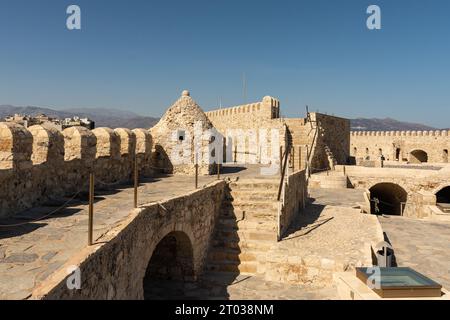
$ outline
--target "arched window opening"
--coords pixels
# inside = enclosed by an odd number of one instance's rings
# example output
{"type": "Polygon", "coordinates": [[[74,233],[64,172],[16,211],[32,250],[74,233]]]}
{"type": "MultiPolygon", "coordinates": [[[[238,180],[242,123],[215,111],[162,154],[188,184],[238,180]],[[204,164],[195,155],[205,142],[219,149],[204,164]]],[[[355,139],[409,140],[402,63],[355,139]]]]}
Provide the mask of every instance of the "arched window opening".
{"type": "Polygon", "coordinates": [[[399,215],[402,215],[407,199],[407,192],[403,188],[396,184],[392,183],[380,183],[370,188],[371,213],[374,214],[399,215]]]}
{"type": "Polygon", "coordinates": [[[420,163],[424,163],[428,162],[428,155],[425,151],[421,150],[415,150],[410,153],[410,163],[416,163],[416,164],[420,163]]]}

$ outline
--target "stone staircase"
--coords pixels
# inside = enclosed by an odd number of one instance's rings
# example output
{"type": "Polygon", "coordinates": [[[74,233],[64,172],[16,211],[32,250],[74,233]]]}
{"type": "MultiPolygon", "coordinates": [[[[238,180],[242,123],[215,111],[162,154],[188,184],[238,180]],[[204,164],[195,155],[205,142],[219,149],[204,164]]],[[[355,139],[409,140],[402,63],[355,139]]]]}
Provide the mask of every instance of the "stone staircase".
{"type": "Polygon", "coordinates": [[[256,274],[258,270],[258,262],[265,259],[265,255],[277,241],[277,219],[278,205],[277,196],[279,179],[249,179],[229,183],[229,193],[221,210],[207,258],[206,273],[215,273],[256,274]]]}
{"type": "Polygon", "coordinates": [[[307,146],[310,148],[312,141],[311,133],[312,135],[314,130],[309,123],[305,124],[291,123],[288,122],[289,129],[289,133],[287,137],[288,139],[288,145],[294,146],[295,154],[295,165],[297,169],[298,163],[298,158],[299,148],[301,148],[301,159],[302,169],[306,168],[307,156],[307,146]]]}

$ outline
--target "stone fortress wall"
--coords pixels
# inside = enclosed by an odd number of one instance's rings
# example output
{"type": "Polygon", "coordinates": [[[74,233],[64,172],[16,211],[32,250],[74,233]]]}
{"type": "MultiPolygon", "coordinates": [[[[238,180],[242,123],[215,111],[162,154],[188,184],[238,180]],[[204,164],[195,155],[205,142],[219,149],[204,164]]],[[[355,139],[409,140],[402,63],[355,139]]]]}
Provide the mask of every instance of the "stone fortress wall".
{"type": "Polygon", "coordinates": [[[279,148],[270,149],[272,139],[278,139],[278,145],[285,147],[286,143],[286,127],[279,117],[280,113],[280,101],[270,96],[265,96],[261,102],[254,103],[205,112],[213,125],[225,138],[225,144],[228,149],[228,154],[232,154],[232,159],[225,159],[226,163],[235,161],[241,163],[259,163],[268,164],[272,162],[265,159],[275,159],[275,163],[279,164],[279,148]],[[277,135],[272,134],[272,129],[276,129],[277,135]],[[268,147],[264,151],[264,147],[268,147]]]}
{"type": "Polygon", "coordinates": [[[2,186],[0,193],[0,217],[9,217],[23,210],[43,203],[47,200],[74,194],[81,190],[88,190],[90,171],[95,173],[96,186],[102,186],[102,183],[115,183],[130,180],[133,173],[135,154],[140,175],[152,175],[152,168],[150,164],[152,144],[151,134],[146,129],[122,129],[98,128],[91,131],[83,127],[71,127],[62,131],[41,125],[36,125],[27,129],[17,124],[9,123],[0,123],[0,179],[2,186]]]}
{"type": "Polygon", "coordinates": [[[407,161],[411,163],[419,163],[423,162],[438,163],[449,163],[449,157],[448,152],[450,149],[450,131],[444,130],[436,131],[389,131],[385,132],[379,131],[371,131],[351,132],[351,155],[357,159],[372,160],[378,160],[382,153],[387,161],[407,161]]]}
{"type": "MultiPolygon", "coordinates": [[[[213,124],[227,139],[227,145],[232,148],[232,153],[236,152],[238,162],[254,158],[250,156],[256,154],[256,162],[260,158],[261,150],[256,149],[260,144],[261,137],[265,140],[262,145],[271,143],[271,129],[278,129],[279,133],[280,145],[284,149],[288,143],[294,148],[294,155],[295,167],[298,168],[298,161],[299,153],[301,158],[300,169],[306,168],[307,155],[309,155],[312,167],[319,169],[330,168],[330,154],[334,155],[337,164],[346,164],[349,156],[350,134],[350,127],[349,120],[341,118],[318,113],[310,113],[310,118],[280,118],[280,100],[266,95],[260,102],[205,112],[213,124]],[[252,131],[257,133],[262,130],[263,134],[256,135],[257,141],[253,143],[247,139],[243,140],[243,134],[236,129],[241,129],[247,132],[252,131]],[[329,149],[329,154],[325,151],[329,149]]],[[[274,152],[273,159],[279,159],[279,149],[273,150],[268,149],[270,158],[274,152]]]]}

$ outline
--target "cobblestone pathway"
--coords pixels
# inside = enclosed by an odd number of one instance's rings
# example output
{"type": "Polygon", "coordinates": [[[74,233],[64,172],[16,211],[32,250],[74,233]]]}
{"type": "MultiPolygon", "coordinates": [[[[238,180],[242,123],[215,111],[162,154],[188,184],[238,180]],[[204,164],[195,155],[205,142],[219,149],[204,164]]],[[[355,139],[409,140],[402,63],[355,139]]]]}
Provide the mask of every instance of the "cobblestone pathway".
{"type": "Polygon", "coordinates": [[[417,220],[403,217],[391,216],[378,218],[394,249],[397,265],[402,266],[411,267],[440,283],[447,289],[450,289],[450,223],[446,222],[433,222],[425,220],[417,220]]]}
{"type": "MultiPolygon", "coordinates": [[[[25,299],[30,296],[33,289],[64,264],[75,253],[87,245],[88,206],[87,199],[87,194],[83,194],[78,198],[74,199],[68,207],[41,221],[26,224],[18,227],[0,228],[0,299],[25,299]]],[[[94,218],[94,240],[98,239],[115,225],[128,216],[133,207],[133,187],[124,185],[108,191],[96,190],[94,218]]],[[[154,202],[181,195],[195,189],[194,177],[172,176],[143,180],[139,188],[139,204],[154,202]]],[[[27,222],[41,217],[61,206],[68,198],[55,200],[51,203],[25,211],[11,219],[0,220],[0,224],[7,225],[27,222]]],[[[242,168],[227,168],[221,177],[256,176],[259,172],[259,167],[242,168]]],[[[216,176],[199,177],[199,187],[216,180],[216,176]]]]}

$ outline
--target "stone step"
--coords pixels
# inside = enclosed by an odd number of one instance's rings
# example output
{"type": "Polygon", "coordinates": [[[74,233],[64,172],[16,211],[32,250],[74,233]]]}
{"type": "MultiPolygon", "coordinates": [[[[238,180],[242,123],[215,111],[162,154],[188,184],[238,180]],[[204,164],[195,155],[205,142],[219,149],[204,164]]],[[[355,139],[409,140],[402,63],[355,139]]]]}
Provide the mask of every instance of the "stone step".
{"type": "Polygon", "coordinates": [[[272,243],[276,243],[277,239],[277,234],[276,230],[271,232],[270,231],[256,230],[249,229],[247,230],[217,230],[214,235],[214,239],[218,240],[222,240],[224,242],[232,241],[233,242],[237,242],[240,244],[247,242],[245,241],[257,240],[261,242],[265,242],[266,241],[272,243]]]}
{"type": "Polygon", "coordinates": [[[273,208],[257,208],[247,207],[245,208],[235,208],[229,211],[223,210],[220,216],[226,218],[234,218],[240,220],[251,220],[262,221],[260,220],[269,221],[275,221],[277,216],[278,210],[273,208]]]}
{"type": "Polygon", "coordinates": [[[229,196],[228,199],[234,201],[232,202],[238,201],[236,202],[255,201],[277,201],[278,188],[277,190],[273,189],[274,190],[246,190],[232,191],[229,196]]]}
{"type": "Polygon", "coordinates": [[[214,238],[212,241],[212,248],[224,248],[235,249],[243,251],[248,250],[255,250],[259,252],[268,252],[273,246],[274,244],[271,240],[270,242],[266,241],[259,241],[251,240],[241,241],[240,239],[236,239],[232,240],[226,239],[214,238]]]}
{"type": "Polygon", "coordinates": [[[238,182],[234,182],[229,184],[231,190],[234,191],[243,190],[247,190],[255,192],[266,190],[272,190],[277,191],[279,186],[279,181],[275,180],[272,181],[268,179],[260,179],[259,181],[255,179],[256,180],[249,180],[238,182]]]}
{"type": "Polygon", "coordinates": [[[247,274],[256,274],[257,270],[257,262],[243,262],[237,263],[234,261],[223,261],[221,262],[213,262],[215,263],[208,262],[206,266],[206,270],[210,272],[227,272],[247,274]]]}
{"type": "Polygon", "coordinates": [[[250,230],[248,229],[257,230],[276,230],[277,226],[276,222],[271,220],[260,221],[258,220],[237,220],[234,218],[230,218],[226,217],[224,218],[219,218],[218,224],[217,226],[218,230],[250,230]]]}
{"type": "Polygon", "coordinates": [[[279,201],[273,201],[262,199],[264,200],[257,200],[247,201],[235,200],[233,203],[233,207],[245,210],[256,208],[257,209],[273,209],[277,210],[279,205],[279,201]]]}
{"type": "Polygon", "coordinates": [[[276,243],[277,239],[277,233],[275,232],[263,232],[258,230],[252,231],[246,230],[244,231],[238,230],[237,233],[241,241],[254,240],[263,241],[267,241],[271,242],[276,243]]]}
{"type": "Polygon", "coordinates": [[[244,250],[229,248],[223,248],[215,247],[209,252],[208,257],[208,262],[215,263],[215,262],[228,261],[243,262],[258,261],[258,255],[261,255],[265,253],[252,249],[242,249],[244,250]]]}

